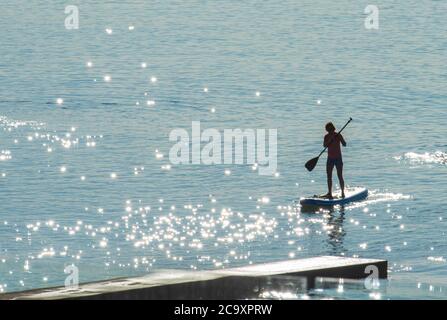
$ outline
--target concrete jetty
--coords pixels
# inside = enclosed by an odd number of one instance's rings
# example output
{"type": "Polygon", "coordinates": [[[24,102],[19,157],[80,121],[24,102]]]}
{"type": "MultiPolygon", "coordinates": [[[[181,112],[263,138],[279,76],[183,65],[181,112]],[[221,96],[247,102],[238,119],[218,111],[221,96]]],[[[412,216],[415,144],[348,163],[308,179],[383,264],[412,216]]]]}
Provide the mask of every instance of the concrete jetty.
{"type": "Polygon", "coordinates": [[[54,288],[40,289],[0,295],[0,299],[46,299],[50,300],[65,299],[134,299],[138,300],[147,299],[172,299],[176,300],[185,299],[255,299],[261,297],[262,292],[266,290],[293,290],[297,292],[302,292],[314,286],[315,279],[321,277],[333,278],[362,279],[370,275],[368,266],[375,266],[374,270],[378,272],[377,276],[382,279],[387,278],[387,260],[354,258],[330,256],[322,256],[313,258],[282,261],[214,271],[194,271],[168,270],[156,272],[141,277],[123,278],[82,284],[75,288],[58,287],[54,288]]]}

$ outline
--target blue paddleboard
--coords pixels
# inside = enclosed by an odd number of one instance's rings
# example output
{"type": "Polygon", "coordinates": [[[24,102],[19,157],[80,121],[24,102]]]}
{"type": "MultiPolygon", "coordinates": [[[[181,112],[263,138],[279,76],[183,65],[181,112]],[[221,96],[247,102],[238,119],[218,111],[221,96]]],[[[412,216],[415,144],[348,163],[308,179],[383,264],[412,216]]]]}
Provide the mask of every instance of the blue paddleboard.
{"type": "Polygon", "coordinates": [[[356,188],[345,188],[345,198],[341,198],[339,194],[335,194],[333,199],[322,198],[317,196],[308,197],[299,199],[302,206],[328,206],[343,205],[352,202],[364,200],[368,195],[368,190],[365,188],[358,187],[356,188]]]}

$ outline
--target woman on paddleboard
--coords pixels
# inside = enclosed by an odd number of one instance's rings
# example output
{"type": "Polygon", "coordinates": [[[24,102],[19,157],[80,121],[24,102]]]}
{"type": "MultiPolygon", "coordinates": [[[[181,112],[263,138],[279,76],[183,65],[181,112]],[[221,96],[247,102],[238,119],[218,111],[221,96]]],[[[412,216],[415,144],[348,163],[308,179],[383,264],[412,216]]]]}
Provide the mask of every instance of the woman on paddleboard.
{"type": "Polygon", "coordinates": [[[344,188],[343,169],[343,165],[341,149],[341,145],[346,146],[346,143],[342,135],[336,132],[336,129],[332,122],[328,122],[325,127],[326,131],[328,132],[325,136],[323,145],[328,148],[328,155],[326,167],[327,175],[328,193],[322,197],[333,199],[332,192],[332,174],[334,166],[336,167],[338,177],[343,198],[345,197],[344,188]]]}

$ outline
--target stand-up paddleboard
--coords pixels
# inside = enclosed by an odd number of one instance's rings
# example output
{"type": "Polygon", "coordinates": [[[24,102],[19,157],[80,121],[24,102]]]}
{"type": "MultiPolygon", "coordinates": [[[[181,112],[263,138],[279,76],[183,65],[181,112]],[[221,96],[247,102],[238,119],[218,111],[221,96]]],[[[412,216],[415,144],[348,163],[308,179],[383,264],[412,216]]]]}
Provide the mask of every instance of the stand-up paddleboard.
{"type": "Polygon", "coordinates": [[[333,199],[329,199],[316,196],[308,197],[299,199],[302,206],[328,206],[343,205],[352,202],[364,200],[368,195],[368,189],[360,187],[354,188],[345,188],[345,198],[341,198],[340,191],[334,194],[333,199]]]}

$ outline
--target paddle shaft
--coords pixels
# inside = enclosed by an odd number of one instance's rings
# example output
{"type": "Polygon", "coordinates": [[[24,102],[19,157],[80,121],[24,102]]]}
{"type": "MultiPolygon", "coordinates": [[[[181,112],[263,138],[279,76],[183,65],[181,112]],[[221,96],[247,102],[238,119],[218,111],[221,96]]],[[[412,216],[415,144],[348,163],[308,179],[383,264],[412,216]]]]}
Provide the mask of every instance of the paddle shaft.
{"type": "MultiPolygon", "coordinates": [[[[329,146],[333,142],[335,138],[333,138],[328,144],[321,152],[318,156],[317,158],[319,158],[326,150],[329,146]]],[[[341,129],[337,134],[337,135],[341,133],[345,128],[352,120],[352,119],[351,117],[348,121],[341,129]]]]}

